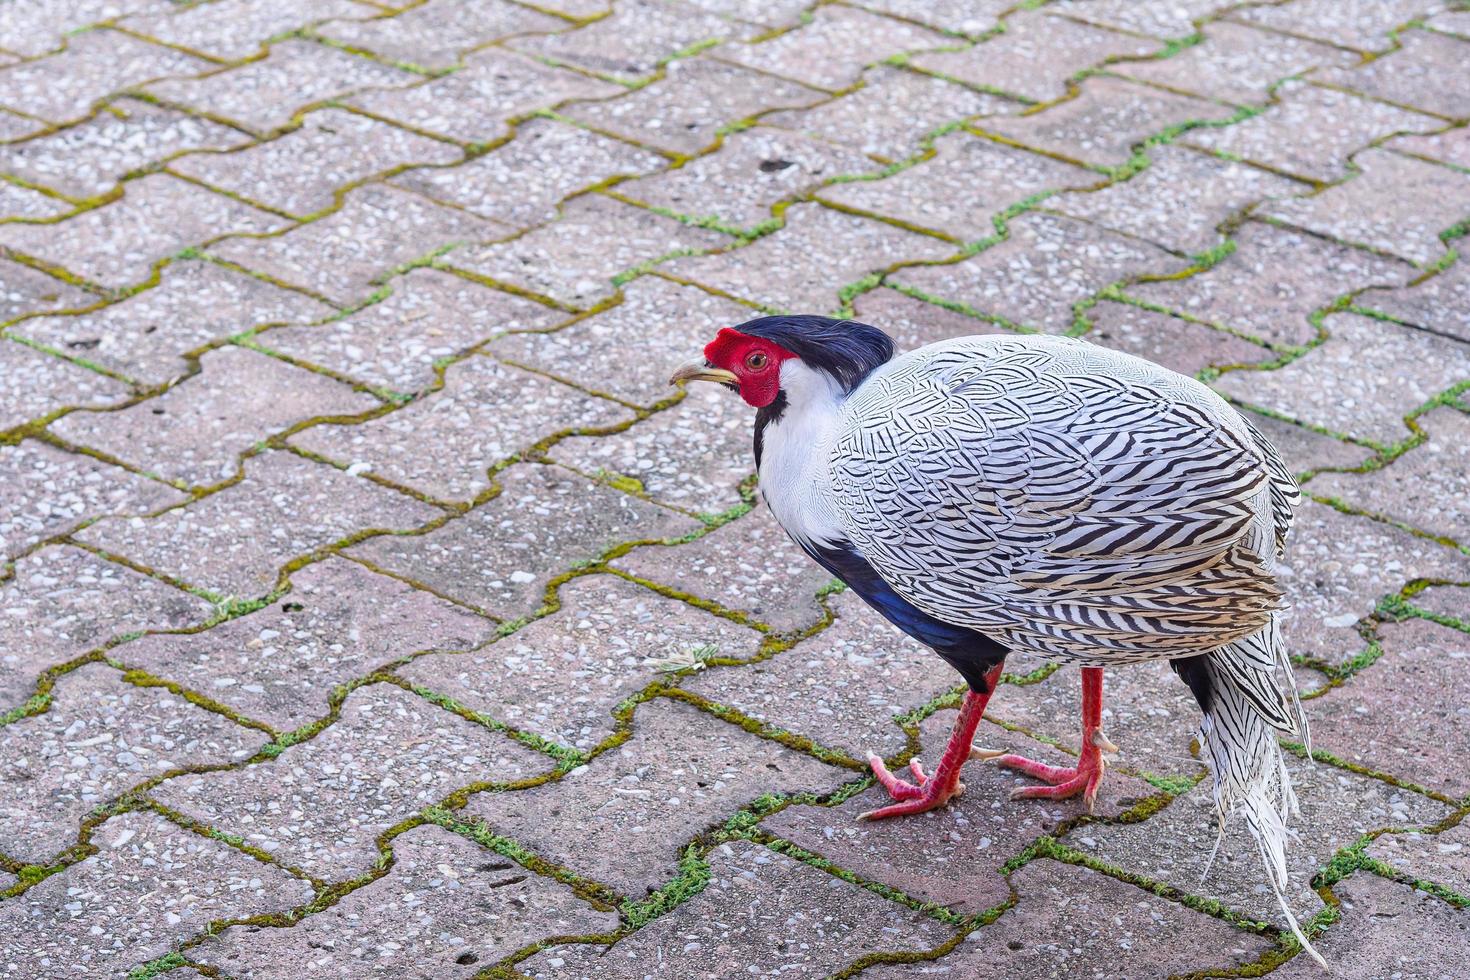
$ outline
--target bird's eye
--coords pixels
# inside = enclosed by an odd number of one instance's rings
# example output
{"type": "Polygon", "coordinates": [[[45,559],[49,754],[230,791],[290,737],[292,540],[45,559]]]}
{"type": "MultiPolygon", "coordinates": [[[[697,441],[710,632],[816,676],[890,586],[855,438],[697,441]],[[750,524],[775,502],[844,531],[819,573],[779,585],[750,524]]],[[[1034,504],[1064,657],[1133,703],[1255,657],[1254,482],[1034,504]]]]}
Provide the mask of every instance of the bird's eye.
{"type": "Polygon", "coordinates": [[[750,354],[746,357],[745,362],[746,367],[751,370],[759,370],[765,367],[768,361],[768,357],[765,353],[757,351],[750,354]]]}

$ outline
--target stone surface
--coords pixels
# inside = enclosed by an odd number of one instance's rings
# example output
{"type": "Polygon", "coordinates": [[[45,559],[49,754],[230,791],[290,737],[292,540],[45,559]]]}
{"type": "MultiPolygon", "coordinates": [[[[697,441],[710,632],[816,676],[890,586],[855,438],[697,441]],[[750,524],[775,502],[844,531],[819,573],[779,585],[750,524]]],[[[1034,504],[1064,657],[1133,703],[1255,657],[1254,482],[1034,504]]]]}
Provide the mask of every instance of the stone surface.
{"type": "Polygon", "coordinates": [[[63,47],[68,32],[102,22],[143,6],[149,0],[75,0],[59,6],[49,0],[14,0],[0,8],[0,36],[5,39],[4,49],[19,56],[30,57],[42,55],[63,47]]]}
{"type": "Polygon", "coordinates": [[[241,598],[265,595],[276,585],[279,570],[290,560],[367,529],[408,529],[427,523],[443,512],[323,464],[313,463],[287,452],[270,452],[245,460],[243,480],[187,506],[174,509],[148,519],[102,519],[76,535],[94,545],[178,577],[192,585],[241,598]]]}
{"type": "Polygon", "coordinates": [[[1364,5],[1339,3],[1332,0],[1296,0],[1292,3],[1276,7],[1243,8],[1230,14],[1232,19],[1240,19],[1286,33],[1316,38],[1350,48],[1368,51],[1380,51],[1392,45],[1390,31],[1414,19],[1427,10],[1422,0],[1386,0],[1364,5]]]}
{"type": "Polygon", "coordinates": [[[61,199],[49,196],[39,191],[0,180],[0,220],[15,219],[42,219],[55,217],[73,210],[71,205],[61,199]]]}
{"type": "Polygon", "coordinates": [[[63,409],[114,405],[127,399],[128,388],[121,382],[74,364],[61,358],[0,336],[0,373],[6,380],[0,387],[0,431],[42,419],[63,409]]]}
{"type": "Polygon", "coordinates": [[[0,257],[0,323],[7,323],[25,315],[65,309],[75,309],[93,305],[98,301],[96,297],[49,275],[12,261],[0,257]]]}
{"type": "Polygon", "coordinates": [[[1055,11],[1071,17],[1122,31],[1150,34],[1167,38],[1183,38],[1195,32],[1196,27],[1209,18],[1235,5],[1227,0],[1178,0],[1165,4],[1141,4],[1131,0],[1058,0],[1052,6],[1055,11]]]}
{"type": "Polygon", "coordinates": [[[1453,119],[1467,117],[1466,105],[1470,103],[1470,89],[1461,72],[1445,71],[1443,65],[1461,63],[1470,50],[1465,40],[1432,31],[1410,30],[1398,34],[1399,49],[1364,65],[1325,73],[1322,80],[1384,101],[1438,114],[1453,119]]]}
{"type": "Polygon", "coordinates": [[[346,880],[370,871],[379,855],[376,839],[383,831],[463,786],[482,781],[508,782],[549,773],[553,761],[488,728],[466,720],[392,684],[375,684],[353,691],[342,705],[340,718],[312,739],[284,749],[277,758],[230,771],[173,777],[150,791],[153,798],[217,829],[235,833],[283,863],[327,880],[346,880]]]}
{"type": "Polygon", "coordinates": [[[410,537],[379,536],[353,548],[350,553],[498,617],[511,618],[533,612],[540,606],[548,581],[624,542],[675,537],[697,530],[697,522],[594,483],[558,467],[528,464],[506,470],[495,477],[501,492],[491,501],[427,534],[410,537]]]}
{"type": "Polygon", "coordinates": [[[221,0],[206,7],[196,6],[159,10],[155,4],[123,19],[121,25],[133,31],[171,45],[199,52],[217,59],[235,61],[250,58],[267,46],[263,42],[329,18],[359,18],[371,16],[375,11],[371,5],[345,0],[319,0],[309,5],[253,0],[221,0]]]}
{"type": "Polygon", "coordinates": [[[735,22],[682,4],[661,3],[654,0],[622,0],[611,15],[577,31],[536,35],[511,41],[511,46],[556,63],[568,64],[618,81],[633,82],[645,78],[666,62],[708,44],[755,32],[735,22]]]}
{"type": "Polygon", "coordinates": [[[1429,880],[1462,894],[1470,893],[1470,827],[1463,823],[1437,834],[1412,833],[1385,834],[1375,839],[1366,850],[1366,854],[1420,880],[1429,880]]]}
{"type": "Polygon", "coordinates": [[[1292,471],[1300,477],[1304,472],[1326,468],[1354,469],[1365,463],[1373,453],[1365,447],[1327,436],[1298,425],[1258,413],[1245,411],[1245,415],[1253,426],[1266,437],[1277,450],[1292,471]]]}
{"type": "Polygon", "coordinates": [[[638,707],[632,737],[557,781],[510,793],[480,793],[472,796],[464,813],[483,820],[490,830],[520,842],[538,856],[606,885],[637,901],[675,876],[684,845],[694,836],[765,793],[829,792],[854,775],[756,736],[681,702],[658,698],[638,707]],[[574,838],[585,834],[603,843],[596,849],[579,846],[574,838]]]}
{"type": "Polygon", "coordinates": [[[402,677],[505,724],[575,749],[590,750],[614,733],[613,709],[656,679],[667,661],[687,661],[695,657],[750,658],[758,651],[760,635],[616,576],[593,575],[576,578],[558,589],[559,609],[486,647],[472,652],[421,657],[395,671],[402,677]]]}
{"type": "Polygon", "coordinates": [[[318,26],[315,33],[348,47],[372,52],[380,57],[434,70],[448,69],[459,63],[463,54],[506,37],[531,32],[549,32],[567,28],[566,21],[505,0],[472,0],[456,4],[438,0],[419,6],[412,6],[397,16],[368,18],[347,16],[318,26]]]}
{"type": "Polygon", "coordinates": [[[1231,334],[1175,317],[1123,303],[1104,301],[1089,309],[1086,315],[1093,325],[1085,336],[1089,341],[1147,359],[1185,375],[1194,376],[1229,365],[1254,364],[1270,360],[1275,356],[1268,350],[1231,334]]]}
{"type": "Polygon", "coordinates": [[[998,332],[990,322],[961,314],[915,298],[890,288],[880,288],[863,293],[854,300],[856,319],[879,327],[892,336],[900,350],[907,350],[952,338],[998,332]]]}
{"type": "Polygon", "coordinates": [[[154,634],[132,642],[114,654],[127,668],[144,670],[198,692],[282,733],[295,729],[328,714],[327,696],[335,687],[361,677],[398,658],[426,650],[468,650],[492,638],[496,624],[451,603],[337,556],[293,573],[290,592],[270,606],[201,633],[154,634]]]}
{"type": "Polygon", "coordinates": [[[882,17],[861,9],[841,6],[816,8],[807,23],[797,29],[758,43],[730,45],[719,52],[727,59],[812,86],[829,90],[843,89],[857,82],[865,67],[901,54],[948,45],[950,39],[913,23],[882,17]]]}
{"type": "Polygon", "coordinates": [[[1432,134],[1399,136],[1382,143],[1385,147],[1404,153],[1454,165],[1463,169],[1470,169],[1470,127],[1461,126],[1432,134]]]}

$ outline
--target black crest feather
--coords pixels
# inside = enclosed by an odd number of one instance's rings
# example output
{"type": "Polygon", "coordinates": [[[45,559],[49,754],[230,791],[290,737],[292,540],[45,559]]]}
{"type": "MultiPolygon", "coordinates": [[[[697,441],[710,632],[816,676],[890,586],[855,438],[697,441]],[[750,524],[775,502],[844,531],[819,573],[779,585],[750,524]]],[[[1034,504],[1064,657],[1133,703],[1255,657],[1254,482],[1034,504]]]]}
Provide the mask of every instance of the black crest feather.
{"type": "Polygon", "coordinates": [[[792,352],[810,367],[824,370],[836,378],[845,392],[851,392],[876,369],[891,359],[895,353],[895,344],[884,332],[873,326],[853,320],[810,315],[763,316],[733,327],[740,333],[769,340],[792,352]]]}

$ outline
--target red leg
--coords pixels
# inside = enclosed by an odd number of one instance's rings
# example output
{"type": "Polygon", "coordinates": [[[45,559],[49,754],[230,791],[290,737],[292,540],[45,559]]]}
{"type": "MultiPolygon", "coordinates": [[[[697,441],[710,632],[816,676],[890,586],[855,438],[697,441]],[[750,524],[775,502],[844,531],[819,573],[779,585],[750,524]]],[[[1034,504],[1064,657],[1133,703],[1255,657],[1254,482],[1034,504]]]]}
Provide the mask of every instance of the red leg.
{"type": "Polygon", "coordinates": [[[1035,798],[1066,799],[1081,793],[1091,812],[1106,765],[1103,752],[1116,753],[1118,749],[1101,732],[1103,678],[1102,668],[1083,667],[1082,727],[1082,745],[1077,766],[1068,768],[1047,765],[1016,755],[1004,755],[995,760],[998,764],[1021,771],[1052,785],[1016,789],[1011,798],[1035,798]]]}
{"type": "Polygon", "coordinates": [[[917,783],[908,783],[891,774],[877,754],[869,753],[869,762],[877,779],[897,802],[860,815],[860,820],[876,820],[888,817],[922,812],[936,808],[963,792],[964,787],[959,778],[961,767],[971,756],[971,745],[989,699],[1000,679],[1003,665],[997,665],[985,675],[986,692],[966,691],[955,726],[937,767],[932,775],[927,775],[918,760],[913,760],[909,765],[917,783]]]}

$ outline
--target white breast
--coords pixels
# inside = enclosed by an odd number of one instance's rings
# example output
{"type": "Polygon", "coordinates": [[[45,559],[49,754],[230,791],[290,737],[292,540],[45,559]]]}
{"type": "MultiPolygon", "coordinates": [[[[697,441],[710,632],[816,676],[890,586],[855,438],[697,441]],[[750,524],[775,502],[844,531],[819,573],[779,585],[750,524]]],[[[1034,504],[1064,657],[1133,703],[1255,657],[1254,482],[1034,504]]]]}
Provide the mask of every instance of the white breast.
{"type": "Polygon", "coordinates": [[[833,510],[829,456],[838,427],[842,398],[841,391],[830,377],[807,367],[797,359],[783,363],[780,374],[787,404],[781,418],[765,426],[759,476],[760,493],[780,524],[797,540],[832,545],[844,539],[833,510]]]}

